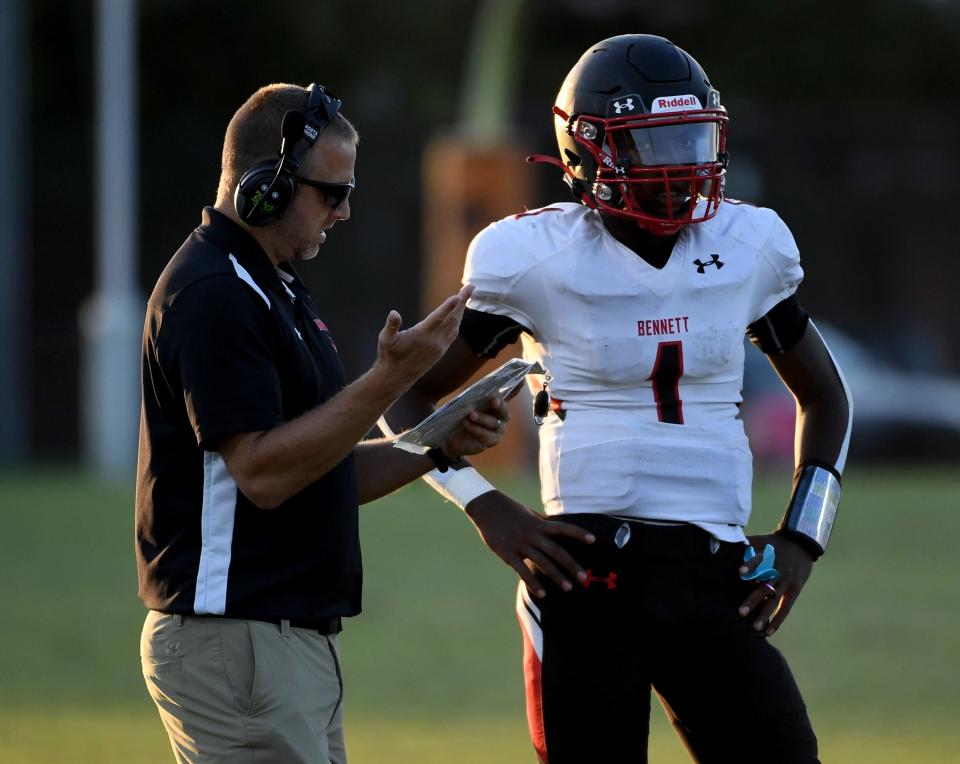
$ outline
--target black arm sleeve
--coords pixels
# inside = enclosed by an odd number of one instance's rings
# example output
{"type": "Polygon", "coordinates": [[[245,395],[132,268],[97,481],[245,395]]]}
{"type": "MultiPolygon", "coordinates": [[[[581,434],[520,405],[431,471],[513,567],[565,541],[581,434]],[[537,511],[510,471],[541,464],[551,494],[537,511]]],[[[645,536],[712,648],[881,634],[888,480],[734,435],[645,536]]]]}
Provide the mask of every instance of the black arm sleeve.
{"type": "Polygon", "coordinates": [[[772,307],[763,317],[747,327],[747,335],[752,343],[765,354],[772,355],[785,353],[792,349],[804,335],[809,319],[809,314],[800,305],[794,294],[772,307]]]}
{"type": "Polygon", "coordinates": [[[470,349],[479,356],[493,358],[505,347],[517,341],[521,333],[525,332],[532,335],[531,331],[510,317],[492,314],[467,308],[464,313],[459,329],[459,333],[470,349]]]}

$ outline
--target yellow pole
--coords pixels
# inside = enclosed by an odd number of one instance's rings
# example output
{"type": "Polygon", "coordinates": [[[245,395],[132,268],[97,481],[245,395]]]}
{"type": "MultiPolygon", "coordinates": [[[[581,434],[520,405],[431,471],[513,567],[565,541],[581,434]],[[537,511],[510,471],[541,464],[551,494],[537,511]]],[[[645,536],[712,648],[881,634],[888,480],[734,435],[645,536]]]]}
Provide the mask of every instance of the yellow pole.
{"type": "MultiPolygon", "coordinates": [[[[489,223],[524,209],[534,198],[533,177],[526,166],[524,153],[514,148],[497,145],[472,147],[456,137],[435,139],[426,149],[424,157],[424,251],[421,282],[422,310],[426,311],[459,287],[467,248],[473,237],[489,223]]],[[[512,422],[500,445],[473,459],[479,466],[516,469],[529,468],[535,448],[529,398],[524,392],[511,403],[512,422]]],[[[520,342],[502,353],[499,360],[487,364],[477,376],[487,373],[509,357],[521,355],[520,342]]]]}

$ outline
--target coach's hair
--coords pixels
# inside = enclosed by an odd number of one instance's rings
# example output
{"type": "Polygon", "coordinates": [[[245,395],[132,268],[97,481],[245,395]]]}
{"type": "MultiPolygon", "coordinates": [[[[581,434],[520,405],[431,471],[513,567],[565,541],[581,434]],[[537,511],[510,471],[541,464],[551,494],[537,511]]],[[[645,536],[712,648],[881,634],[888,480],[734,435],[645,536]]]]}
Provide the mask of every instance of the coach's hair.
{"type": "MultiPolygon", "coordinates": [[[[244,173],[258,163],[278,159],[277,153],[281,139],[281,124],[286,111],[304,111],[307,101],[307,89],[299,86],[283,83],[278,83],[265,86],[257,90],[235,113],[228,124],[224,140],[221,164],[221,172],[216,203],[226,202],[232,199],[235,187],[244,173]]],[[[322,132],[319,140],[337,139],[359,144],[359,136],[353,125],[340,112],[322,132]]]]}

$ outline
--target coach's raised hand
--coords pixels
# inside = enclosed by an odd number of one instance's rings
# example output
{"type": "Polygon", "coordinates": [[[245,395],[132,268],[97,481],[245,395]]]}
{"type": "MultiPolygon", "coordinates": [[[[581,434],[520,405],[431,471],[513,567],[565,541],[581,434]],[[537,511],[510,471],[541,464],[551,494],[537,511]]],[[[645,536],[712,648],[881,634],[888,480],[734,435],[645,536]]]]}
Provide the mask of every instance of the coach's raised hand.
{"type": "Polygon", "coordinates": [[[371,372],[375,374],[382,374],[399,390],[398,395],[406,390],[441,358],[456,337],[467,301],[473,291],[473,285],[467,285],[457,294],[449,297],[421,321],[408,329],[401,331],[402,319],[399,313],[394,310],[389,313],[386,323],[379,335],[377,359],[371,372]]]}
{"type": "Polygon", "coordinates": [[[400,330],[401,316],[392,310],[379,337],[377,359],[370,370],[326,402],[271,430],[228,435],[220,439],[217,447],[241,491],[258,507],[275,508],[324,475],[342,461],[374,426],[379,416],[423,374],[446,350],[455,337],[464,308],[473,288],[468,287],[447,299],[421,322],[406,330],[400,330]]]}

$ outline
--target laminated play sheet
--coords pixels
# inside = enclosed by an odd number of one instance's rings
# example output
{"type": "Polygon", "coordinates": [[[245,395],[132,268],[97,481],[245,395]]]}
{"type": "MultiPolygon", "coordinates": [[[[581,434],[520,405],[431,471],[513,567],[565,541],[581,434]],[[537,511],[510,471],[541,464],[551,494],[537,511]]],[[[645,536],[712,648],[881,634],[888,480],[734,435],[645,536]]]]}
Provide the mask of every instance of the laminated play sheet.
{"type": "Polygon", "coordinates": [[[536,362],[528,362],[518,358],[513,358],[471,385],[401,436],[394,443],[395,447],[414,453],[423,454],[432,448],[437,447],[457,428],[462,420],[472,411],[486,411],[490,400],[494,398],[506,399],[522,384],[527,374],[542,374],[545,370],[536,362]]]}

